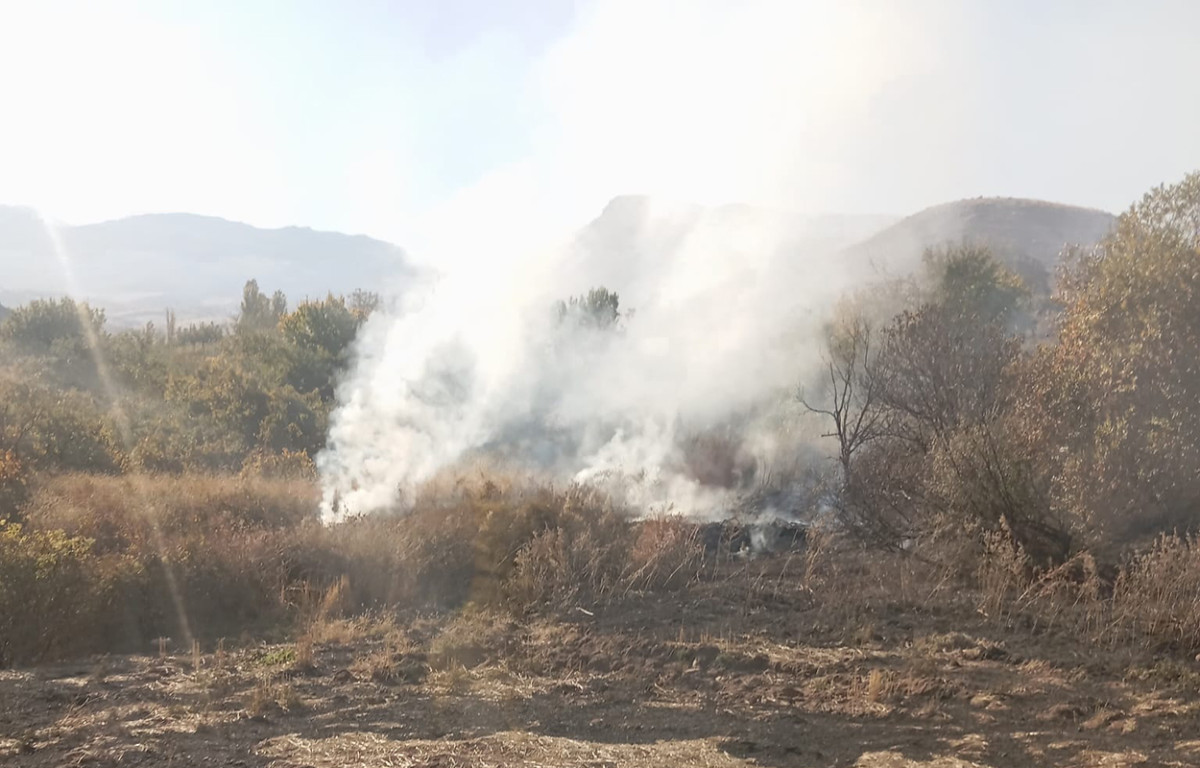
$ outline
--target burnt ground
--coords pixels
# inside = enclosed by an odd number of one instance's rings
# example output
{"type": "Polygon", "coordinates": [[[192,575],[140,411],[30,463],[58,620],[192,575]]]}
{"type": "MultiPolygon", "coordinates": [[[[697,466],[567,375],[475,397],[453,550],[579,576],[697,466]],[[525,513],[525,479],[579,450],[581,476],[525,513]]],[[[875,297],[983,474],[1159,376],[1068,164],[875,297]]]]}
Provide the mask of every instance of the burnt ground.
{"type": "Polygon", "coordinates": [[[569,608],[555,617],[520,619],[493,613],[325,621],[296,643],[92,659],[76,663],[0,672],[0,763],[17,768],[72,766],[232,766],[288,768],[338,766],[829,766],[892,767],[1200,765],[1200,664],[1187,657],[1157,655],[1146,649],[1083,647],[1071,632],[1003,625],[964,605],[882,606],[855,611],[819,599],[786,573],[745,570],[740,577],[667,595],[630,596],[607,606],[569,608]]]}

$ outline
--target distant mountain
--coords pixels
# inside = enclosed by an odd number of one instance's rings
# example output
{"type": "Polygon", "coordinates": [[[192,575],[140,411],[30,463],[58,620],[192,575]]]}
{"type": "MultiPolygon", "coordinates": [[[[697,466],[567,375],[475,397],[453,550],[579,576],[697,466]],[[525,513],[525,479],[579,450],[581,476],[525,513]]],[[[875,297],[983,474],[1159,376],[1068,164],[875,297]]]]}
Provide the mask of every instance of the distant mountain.
{"type": "Polygon", "coordinates": [[[900,274],[916,269],[926,248],[965,243],[987,245],[998,258],[1020,274],[1037,289],[1047,288],[1064,247],[1068,245],[1088,246],[1096,243],[1112,229],[1116,220],[1112,214],[1099,210],[1033,200],[1009,198],[977,198],[938,205],[909,216],[845,251],[850,262],[866,263],[888,272],[900,274]]]}
{"type": "Polygon", "coordinates": [[[158,318],[166,307],[174,307],[181,318],[223,319],[236,309],[245,281],[254,277],[264,291],[283,290],[293,303],[306,297],[322,297],[328,292],[347,293],[357,288],[375,289],[406,277],[409,265],[400,247],[371,238],[293,227],[267,230],[218,218],[181,213],[144,215],[84,226],[47,225],[33,210],[0,206],[0,301],[10,305],[48,294],[76,293],[107,309],[110,318],[120,325],[158,318]]]}
{"type": "MultiPolygon", "coordinates": [[[[1116,219],[1107,212],[1033,200],[982,198],[935,206],[908,217],[849,215],[811,215],[746,205],[672,205],[645,196],[620,196],[610,201],[597,218],[576,234],[556,275],[565,292],[580,292],[601,284],[620,292],[624,306],[638,307],[653,299],[661,269],[693,268],[702,271],[733,253],[781,285],[813,285],[814,275],[833,292],[850,277],[878,271],[902,275],[918,267],[925,248],[949,243],[982,242],[1032,283],[1047,283],[1064,244],[1093,244],[1109,231],[1116,219]],[[683,261],[660,258],[669,252],[683,255],[683,261]]],[[[41,296],[74,293],[106,309],[113,325],[132,325],[159,319],[167,306],[175,309],[181,321],[229,318],[236,310],[245,281],[255,277],[264,291],[284,290],[293,304],[306,297],[402,285],[415,273],[402,248],[376,239],[294,227],[267,230],[227,220],[185,213],[144,215],[84,226],[49,226],[31,209],[0,206],[0,302],[10,307],[41,296]]]]}

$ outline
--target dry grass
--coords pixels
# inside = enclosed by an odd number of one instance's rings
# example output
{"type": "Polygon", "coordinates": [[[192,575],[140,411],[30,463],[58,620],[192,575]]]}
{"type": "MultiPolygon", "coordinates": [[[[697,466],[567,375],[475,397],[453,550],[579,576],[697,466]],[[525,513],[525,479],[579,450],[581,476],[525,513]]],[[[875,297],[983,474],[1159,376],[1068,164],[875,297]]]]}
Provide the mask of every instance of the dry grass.
{"type": "Polygon", "coordinates": [[[112,476],[71,474],[49,478],[37,485],[25,514],[38,527],[58,529],[94,540],[97,552],[154,551],[162,540],[173,541],[203,535],[213,537],[267,530],[292,529],[317,519],[318,490],[312,481],[219,475],[142,475],[112,476]]]}
{"type": "MultiPolygon", "coordinates": [[[[329,527],[316,522],[313,485],[292,479],[196,476],[137,478],[63,476],[37,484],[24,529],[9,525],[0,536],[0,565],[9,586],[0,591],[0,663],[23,663],[96,651],[145,650],[155,638],[169,637],[172,650],[188,651],[194,638],[210,644],[220,637],[296,635],[299,654],[307,660],[313,646],[372,633],[370,618],[397,610],[474,609],[477,615],[591,611],[644,594],[686,589],[708,580],[735,582],[747,604],[783,598],[784,575],[798,572],[802,600],[827,606],[828,627],[845,643],[866,647],[878,641],[878,616],[894,610],[928,614],[968,604],[1002,626],[1028,623],[1042,629],[1067,628],[1085,638],[1110,645],[1149,642],[1193,655],[1200,647],[1200,548],[1195,538],[1164,537],[1106,580],[1086,552],[1051,570],[1033,570],[1023,552],[1000,530],[973,546],[968,540],[928,542],[908,553],[874,553],[827,530],[811,530],[805,552],[793,558],[721,563],[706,557],[696,524],[674,516],[634,522],[594,489],[539,486],[508,475],[441,476],[422,491],[409,515],[354,519],[329,527]]],[[[471,642],[438,658],[473,660],[471,642]]]]}
{"type": "Polygon", "coordinates": [[[400,742],[376,733],[360,732],[315,739],[292,735],[275,738],[262,745],[261,755],[285,762],[301,761],[316,768],[353,768],[382,765],[413,766],[471,765],[482,768],[560,766],[628,766],[632,768],[671,765],[705,766],[709,768],[731,768],[752,764],[725,754],[712,740],[694,740],[644,745],[611,744],[514,732],[498,733],[481,738],[455,741],[435,740],[411,740],[400,742]]]}
{"type": "Polygon", "coordinates": [[[287,712],[294,712],[301,709],[303,705],[301,698],[295,689],[291,684],[274,682],[261,678],[246,697],[245,708],[247,715],[253,718],[263,718],[278,711],[287,712]]]}
{"type": "Polygon", "coordinates": [[[491,660],[499,659],[511,654],[520,637],[517,626],[510,616],[492,612],[467,611],[452,620],[429,645],[429,661],[434,669],[443,670],[459,667],[472,668],[482,665],[491,660]]]}
{"type": "Polygon", "coordinates": [[[1111,601],[1112,607],[1110,623],[1123,628],[1134,638],[1153,638],[1166,645],[1194,652],[1200,649],[1200,537],[1161,536],[1150,550],[1134,556],[1121,571],[1113,586],[1111,601]]]}

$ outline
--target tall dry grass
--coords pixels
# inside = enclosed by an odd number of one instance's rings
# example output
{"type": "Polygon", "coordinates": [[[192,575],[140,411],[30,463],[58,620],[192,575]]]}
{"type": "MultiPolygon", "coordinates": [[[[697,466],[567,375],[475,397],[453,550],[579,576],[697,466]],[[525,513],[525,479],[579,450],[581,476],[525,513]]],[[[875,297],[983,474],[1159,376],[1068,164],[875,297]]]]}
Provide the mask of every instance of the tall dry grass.
{"type": "Polygon", "coordinates": [[[504,474],[475,473],[458,477],[443,476],[422,491],[407,514],[356,518],[328,527],[317,520],[316,489],[310,481],[284,477],[194,475],[141,477],[60,476],[35,482],[23,525],[0,525],[0,666],[97,651],[145,651],[160,636],[184,651],[192,640],[282,635],[293,629],[397,609],[450,610],[469,607],[518,614],[596,607],[641,592],[686,589],[703,579],[741,579],[739,590],[767,589],[828,607],[823,616],[851,631],[882,611],[935,612],[966,611],[1001,623],[1071,631],[1081,642],[1146,644],[1187,653],[1200,652],[1200,539],[1167,535],[1111,573],[1103,573],[1085,552],[1052,569],[1037,569],[1004,532],[925,543],[906,553],[876,552],[828,530],[811,530],[806,552],[760,568],[707,556],[698,525],[675,516],[636,521],[594,489],[554,487],[504,474]],[[798,589],[779,590],[784,577],[796,580],[798,589]]]}
{"type": "Polygon", "coordinates": [[[596,491],[573,487],[560,489],[503,475],[476,474],[455,479],[443,477],[423,490],[408,514],[354,518],[328,527],[318,521],[315,484],[290,477],[197,475],[105,477],[70,475],[41,479],[26,510],[27,526],[8,529],[0,567],[0,649],[0,663],[19,663],[90,651],[145,650],[154,638],[169,637],[174,645],[187,647],[191,640],[280,633],[335,607],[322,602],[335,593],[339,616],[398,609],[453,609],[469,605],[521,612],[548,610],[615,599],[631,591],[680,588],[697,577],[701,548],[694,529],[679,521],[664,520],[638,524],[596,491]],[[50,562],[54,567],[30,569],[28,562],[50,562]]]}

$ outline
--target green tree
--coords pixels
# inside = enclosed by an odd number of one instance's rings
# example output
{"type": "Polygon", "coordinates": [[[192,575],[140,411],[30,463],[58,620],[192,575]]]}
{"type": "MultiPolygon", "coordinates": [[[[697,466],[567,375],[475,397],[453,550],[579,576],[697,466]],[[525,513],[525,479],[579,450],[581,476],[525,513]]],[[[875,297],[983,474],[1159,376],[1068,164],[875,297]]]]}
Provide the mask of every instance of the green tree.
{"type": "Polygon", "coordinates": [[[36,300],[14,310],[0,326],[0,337],[14,352],[46,361],[55,377],[62,383],[72,387],[95,388],[99,382],[97,374],[95,345],[103,345],[106,340],[104,332],[105,316],[103,311],[69,298],[43,300],[36,300]]]}
{"type": "Polygon", "coordinates": [[[287,312],[287,302],[283,292],[277,291],[270,297],[262,293],[256,280],[250,279],[244,286],[242,300],[237,319],[237,328],[239,332],[258,332],[273,329],[282,315],[287,312]]]}
{"type": "Polygon", "coordinates": [[[95,309],[84,303],[78,303],[70,298],[35,300],[26,305],[13,310],[0,327],[0,336],[22,351],[31,354],[49,355],[80,350],[86,354],[90,337],[100,337],[103,333],[105,318],[103,310],[95,309]]]}
{"type": "Polygon", "coordinates": [[[48,383],[30,367],[0,376],[0,452],[9,452],[30,470],[49,471],[117,472],[120,468],[122,457],[111,421],[90,393],[78,390],[66,390],[48,383]]]}
{"type": "Polygon", "coordinates": [[[175,337],[177,344],[181,346],[197,346],[209,344],[216,344],[225,338],[225,327],[214,322],[194,323],[179,329],[175,337]]]}
{"type": "Polygon", "coordinates": [[[355,338],[362,321],[347,305],[345,299],[331,294],[323,301],[304,301],[295,310],[279,319],[279,327],[285,338],[294,345],[322,351],[337,360],[343,359],[355,338]]]}
{"type": "Polygon", "coordinates": [[[362,323],[382,305],[381,296],[377,293],[360,289],[356,289],[351,295],[348,303],[351,311],[362,323]]]}
{"type": "Polygon", "coordinates": [[[602,287],[592,289],[585,295],[571,297],[565,301],[559,301],[555,307],[555,314],[560,325],[572,324],[578,327],[602,330],[617,328],[621,315],[619,308],[620,302],[618,294],[602,287]]]}
{"type": "Polygon", "coordinates": [[[984,324],[996,324],[1005,328],[1027,327],[1030,304],[1030,291],[1021,278],[998,261],[986,247],[967,244],[959,247],[928,251],[924,258],[925,267],[933,285],[930,300],[954,318],[984,324]]]}

